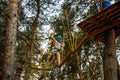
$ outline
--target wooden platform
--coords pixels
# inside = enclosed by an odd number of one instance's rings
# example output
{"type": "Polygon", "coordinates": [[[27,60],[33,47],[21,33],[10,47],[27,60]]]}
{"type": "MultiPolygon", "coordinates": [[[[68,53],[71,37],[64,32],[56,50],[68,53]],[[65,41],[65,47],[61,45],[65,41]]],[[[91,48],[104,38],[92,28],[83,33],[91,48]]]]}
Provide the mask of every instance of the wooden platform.
{"type": "Polygon", "coordinates": [[[107,8],[104,9],[100,12],[99,12],[96,14],[81,22],[77,25],[77,26],[85,31],[89,34],[89,36],[94,38],[95,40],[104,42],[104,32],[112,28],[114,28],[116,34],[116,38],[119,34],[120,36],[120,1],[116,3],[107,8]]]}

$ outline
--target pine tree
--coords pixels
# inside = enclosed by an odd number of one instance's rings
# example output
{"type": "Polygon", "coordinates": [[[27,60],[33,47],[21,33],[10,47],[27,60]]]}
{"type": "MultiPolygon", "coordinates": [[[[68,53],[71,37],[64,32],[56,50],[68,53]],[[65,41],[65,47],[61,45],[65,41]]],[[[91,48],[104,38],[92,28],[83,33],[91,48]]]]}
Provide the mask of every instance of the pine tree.
{"type": "Polygon", "coordinates": [[[3,69],[4,71],[3,78],[1,79],[6,80],[13,80],[14,78],[14,68],[15,56],[16,42],[17,27],[17,16],[18,4],[18,0],[9,0],[9,5],[8,9],[9,7],[8,14],[8,21],[7,19],[8,23],[7,21],[6,33],[5,48],[4,58],[3,62],[4,60],[3,65],[3,69]]]}

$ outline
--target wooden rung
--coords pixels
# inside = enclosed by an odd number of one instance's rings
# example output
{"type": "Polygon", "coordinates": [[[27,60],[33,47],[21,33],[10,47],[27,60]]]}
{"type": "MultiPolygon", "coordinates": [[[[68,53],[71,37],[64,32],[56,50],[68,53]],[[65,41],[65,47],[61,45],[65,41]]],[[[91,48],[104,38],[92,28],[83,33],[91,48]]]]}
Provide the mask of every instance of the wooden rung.
{"type": "Polygon", "coordinates": [[[113,22],[110,24],[109,25],[98,28],[90,33],[89,35],[92,35],[93,37],[98,34],[104,32],[109,29],[114,28],[112,27],[116,27],[116,25],[120,24],[120,21],[119,20],[115,22],[113,22]]]}
{"type": "Polygon", "coordinates": [[[51,69],[49,68],[32,68],[33,70],[37,70],[48,71],[51,69]]]}

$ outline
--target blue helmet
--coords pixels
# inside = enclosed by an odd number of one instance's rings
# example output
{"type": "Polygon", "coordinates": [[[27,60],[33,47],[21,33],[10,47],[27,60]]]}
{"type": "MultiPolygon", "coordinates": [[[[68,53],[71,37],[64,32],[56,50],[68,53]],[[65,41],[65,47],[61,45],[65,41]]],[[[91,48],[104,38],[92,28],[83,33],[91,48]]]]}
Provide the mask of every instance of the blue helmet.
{"type": "Polygon", "coordinates": [[[56,38],[59,40],[63,39],[62,38],[61,34],[60,36],[59,34],[56,38]]]}

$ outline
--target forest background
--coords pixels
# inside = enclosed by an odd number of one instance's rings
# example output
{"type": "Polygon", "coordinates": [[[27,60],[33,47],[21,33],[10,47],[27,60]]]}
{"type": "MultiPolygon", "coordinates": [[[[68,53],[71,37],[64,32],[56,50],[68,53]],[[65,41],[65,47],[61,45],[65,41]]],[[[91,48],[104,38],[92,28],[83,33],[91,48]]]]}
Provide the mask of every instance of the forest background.
{"type": "MultiPolygon", "coordinates": [[[[38,68],[46,68],[52,57],[51,52],[52,54],[52,47],[54,46],[51,39],[50,38],[51,34],[56,34],[54,35],[60,34],[62,35],[65,43],[65,47],[62,51],[61,57],[61,61],[65,58],[68,52],[76,47],[77,45],[82,39],[82,38],[87,34],[76,26],[76,25],[82,21],[93,15],[97,13],[98,9],[101,9],[101,5],[100,0],[48,0],[18,0],[18,5],[17,18],[18,16],[17,24],[17,28],[15,28],[17,31],[17,37],[15,43],[15,47],[15,56],[13,56],[13,59],[8,59],[11,61],[9,62],[14,62],[14,66],[9,66],[14,68],[14,76],[15,80],[37,80],[41,78],[43,75],[45,80],[49,80],[51,78],[50,73],[50,71],[44,71],[36,69],[38,68]]],[[[91,37],[91,39],[88,39],[86,43],[73,55],[68,59],[62,67],[62,71],[60,79],[63,80],[75,80],[79,79],[84,80],[103,80],[103,65],[102,67],[103,62],[102,60],[104,44],[99,42],[94,41],[91,37]]],[[[1,0],[0,3],[0,65],[3,65],[4,52],[6,48],[5,47],[6,30],[8,23],[9,14],[8,13],[9,6],[9,1],[7,0],[1,0]]],[[[119,35],[116,39],[116,51],[118,59],[119,62],[120,60],[120,37],[119,35]]],[[[0,66],[0,77],[2,77],[2,70],[4,66],[0,66]]],[[[110,0],[112,4],[120,0],[110,0]]],[[[14,32],[14,28],[12,31],[14,32]]],[[[57,64],[52,64],[55,65],[57,64]]]]}

